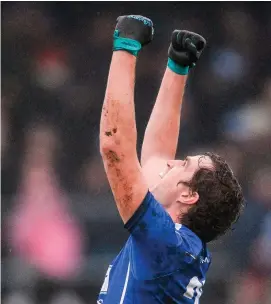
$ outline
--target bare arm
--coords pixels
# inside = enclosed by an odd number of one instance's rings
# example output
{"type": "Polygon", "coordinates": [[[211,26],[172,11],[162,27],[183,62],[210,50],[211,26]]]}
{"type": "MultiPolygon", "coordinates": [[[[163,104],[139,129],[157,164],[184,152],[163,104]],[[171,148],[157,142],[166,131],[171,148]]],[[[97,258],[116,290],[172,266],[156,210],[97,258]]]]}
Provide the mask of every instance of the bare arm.
{"type": "Polygon", "coordinates": [[[134,96],[136,57],[124,51],[118,51],[113,53],[102,112],[100,126],[100,149],[105,169],[121,218],[126,223],[140,205],[148,190],[148,188],[143,176],[141,167],[137,156],[136,149],[137,133],[135,119],[134,96]]]}
{"type": "Polygon", "coordinates": [[[160,179],[159,174],[166,166],[166,160],[175,159],[179,135],[180,119],[182,100],[184,93],[187,76],[179,75],[173,72],[167,67],[165,72],[155,105],[146,129],[141,156],[141,162],[144,174],[150,187],[157,183],[160,179]]]}

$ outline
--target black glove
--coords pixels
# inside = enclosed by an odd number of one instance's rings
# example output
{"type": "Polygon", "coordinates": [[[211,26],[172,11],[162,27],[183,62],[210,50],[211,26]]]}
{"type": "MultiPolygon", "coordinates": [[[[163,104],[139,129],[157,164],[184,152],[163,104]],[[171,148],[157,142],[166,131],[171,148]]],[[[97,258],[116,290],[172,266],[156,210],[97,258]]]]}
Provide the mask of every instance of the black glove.
{"type": "Polygon", "coordinates": [[[114,51],[121,50],[125,50],[131,53],[136,56],[139,51],[141,47],[147,44],[152,41],[154,32],[153,25],[152,21],[148,18],[138,15],[130,15],[126,16],[121,16],[117,18],[117,22],[113,38],[114,38],[114,44],[113,49],[114,51]]]}
{"type": "Polygon", "coordinates": [[[206,45],[206,41],[203,37],[198,34],[184,30],[173,30],[171,42],[168,52],[168,57],[180,66],[185,67],[190,67],[190,68],[195,66],[202,53],[204,48],[206,45]]]}

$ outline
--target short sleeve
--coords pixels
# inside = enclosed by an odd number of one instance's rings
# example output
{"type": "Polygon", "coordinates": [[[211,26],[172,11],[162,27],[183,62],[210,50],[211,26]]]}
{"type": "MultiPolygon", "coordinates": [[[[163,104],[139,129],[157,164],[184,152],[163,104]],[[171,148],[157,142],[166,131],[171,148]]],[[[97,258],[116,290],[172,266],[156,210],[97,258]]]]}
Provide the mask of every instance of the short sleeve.
{"type": "Polygon", "coordinates": [[[189,243],[183,233],[175,229],[175,224],[165,209],[154,197],[150,192],[148,192],[141,205],[125,225],[125,227],[130,232],[131,252],[130,252],[132,267],[135,277],[139,279],[152,279],[169,274],[182,268],[189,263],[191,263],[191,257],[187,253],[189,247],[189,243]]]}

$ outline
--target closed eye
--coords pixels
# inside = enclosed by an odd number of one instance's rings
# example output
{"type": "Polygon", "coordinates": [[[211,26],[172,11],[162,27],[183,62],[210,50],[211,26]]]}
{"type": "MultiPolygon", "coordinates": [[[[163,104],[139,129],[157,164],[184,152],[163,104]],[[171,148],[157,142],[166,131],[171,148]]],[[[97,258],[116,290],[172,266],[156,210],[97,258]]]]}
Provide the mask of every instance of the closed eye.
{"type": "Polygon", "coordinates": [[[191,157],[186,157],[185,160],[185,162],[183,166],[186,167],[187,167],[188,164],[189,166],[190,158],[191,157]]]}

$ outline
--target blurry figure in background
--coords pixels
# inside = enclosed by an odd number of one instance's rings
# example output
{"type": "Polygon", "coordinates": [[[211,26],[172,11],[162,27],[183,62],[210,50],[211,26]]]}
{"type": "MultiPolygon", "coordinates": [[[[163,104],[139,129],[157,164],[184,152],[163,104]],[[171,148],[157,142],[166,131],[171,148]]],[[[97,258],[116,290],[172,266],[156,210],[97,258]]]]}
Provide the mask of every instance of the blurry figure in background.
{"type": "Polygon", "coordinates": [[[76,274],[80,266],[82,247],[82,238],[80,230],[74,219],[68,211],[67,199],[64,193],[60,189],[53,168],[54,156],[58,140],[51,126],[39,124],[40,125],[33,125],[26,133],[25,153],[21,178],[21,182],[18,193],[18,204],[15,209],[11,221],[11,241],[16,253],[28,262],[33,265],[41,272],[47,276],[60,279],[67,279],[76,274]]]}
{"type": "Polygon", "coordinates": [[[227,114],[224,122],[225,126],[225,130],[226,136],[230,139],[241,143],[254,151],[259,152],[258,147],[262,153],[263,149],[267,152],[270,151],[271,122],[270,118],[271,116],[271,79],[268,79],[264,84],[261,94],[255,97],[247,103],[236,110],[227,114]]]}
{"type": "Polygon", "coordinates": [[[35,67],[33,75],[34,80],[37,82],[37,85],[45,89],[52,90],[57,89],[62,86],[70,79],[71,75],[71,71],[69,67],[66,53],[64,50],[51,47],[46,49],[38,55],[35,61],[35,67]]]}
{"type": "Polygon", "coordinates": [[[10,294],[6,297],[4,298],[2,303],[5,304],[34,304],[34,303],[30,297],[25,294],[21,292],[16,292],[16,291],[10,294]]]}
{"type": "Polygon", "coordinates": [[[78,179],[81,183],[83,185],[83,189],[87,191],[91,194],[96,196],[97,195],[104,192],[106,188],[107,186],[108,188],[108,182],[102,164],[101,158],[98,155],[94,155],[90,160],[85,162],[82,167],[79,173],[78,179]]]}
{"type": "Polygon", "coordinates": [[[75,293],[66,291],[58,294],[54,297],[52,299],[49,304],[83,304],[83,303],[80,299],[75,293]]]}
{"type": "Polygon", "coordinates": [[[236,287],[237,291],[235,300],[229,303],[237,304],[241,303],[252,304],[271,304],[271,262],[270,258],[271,254],[271,182],[271,167],[269,168],[261,169],[255,174],[253,182],[251,186],[251,198],[258,204],[266,210],[265,214],[258,223],[259,231],[258,235],[254,240],[249,249],[249,259],[248,264],[240,279],[236,283],[236,287]]]}

